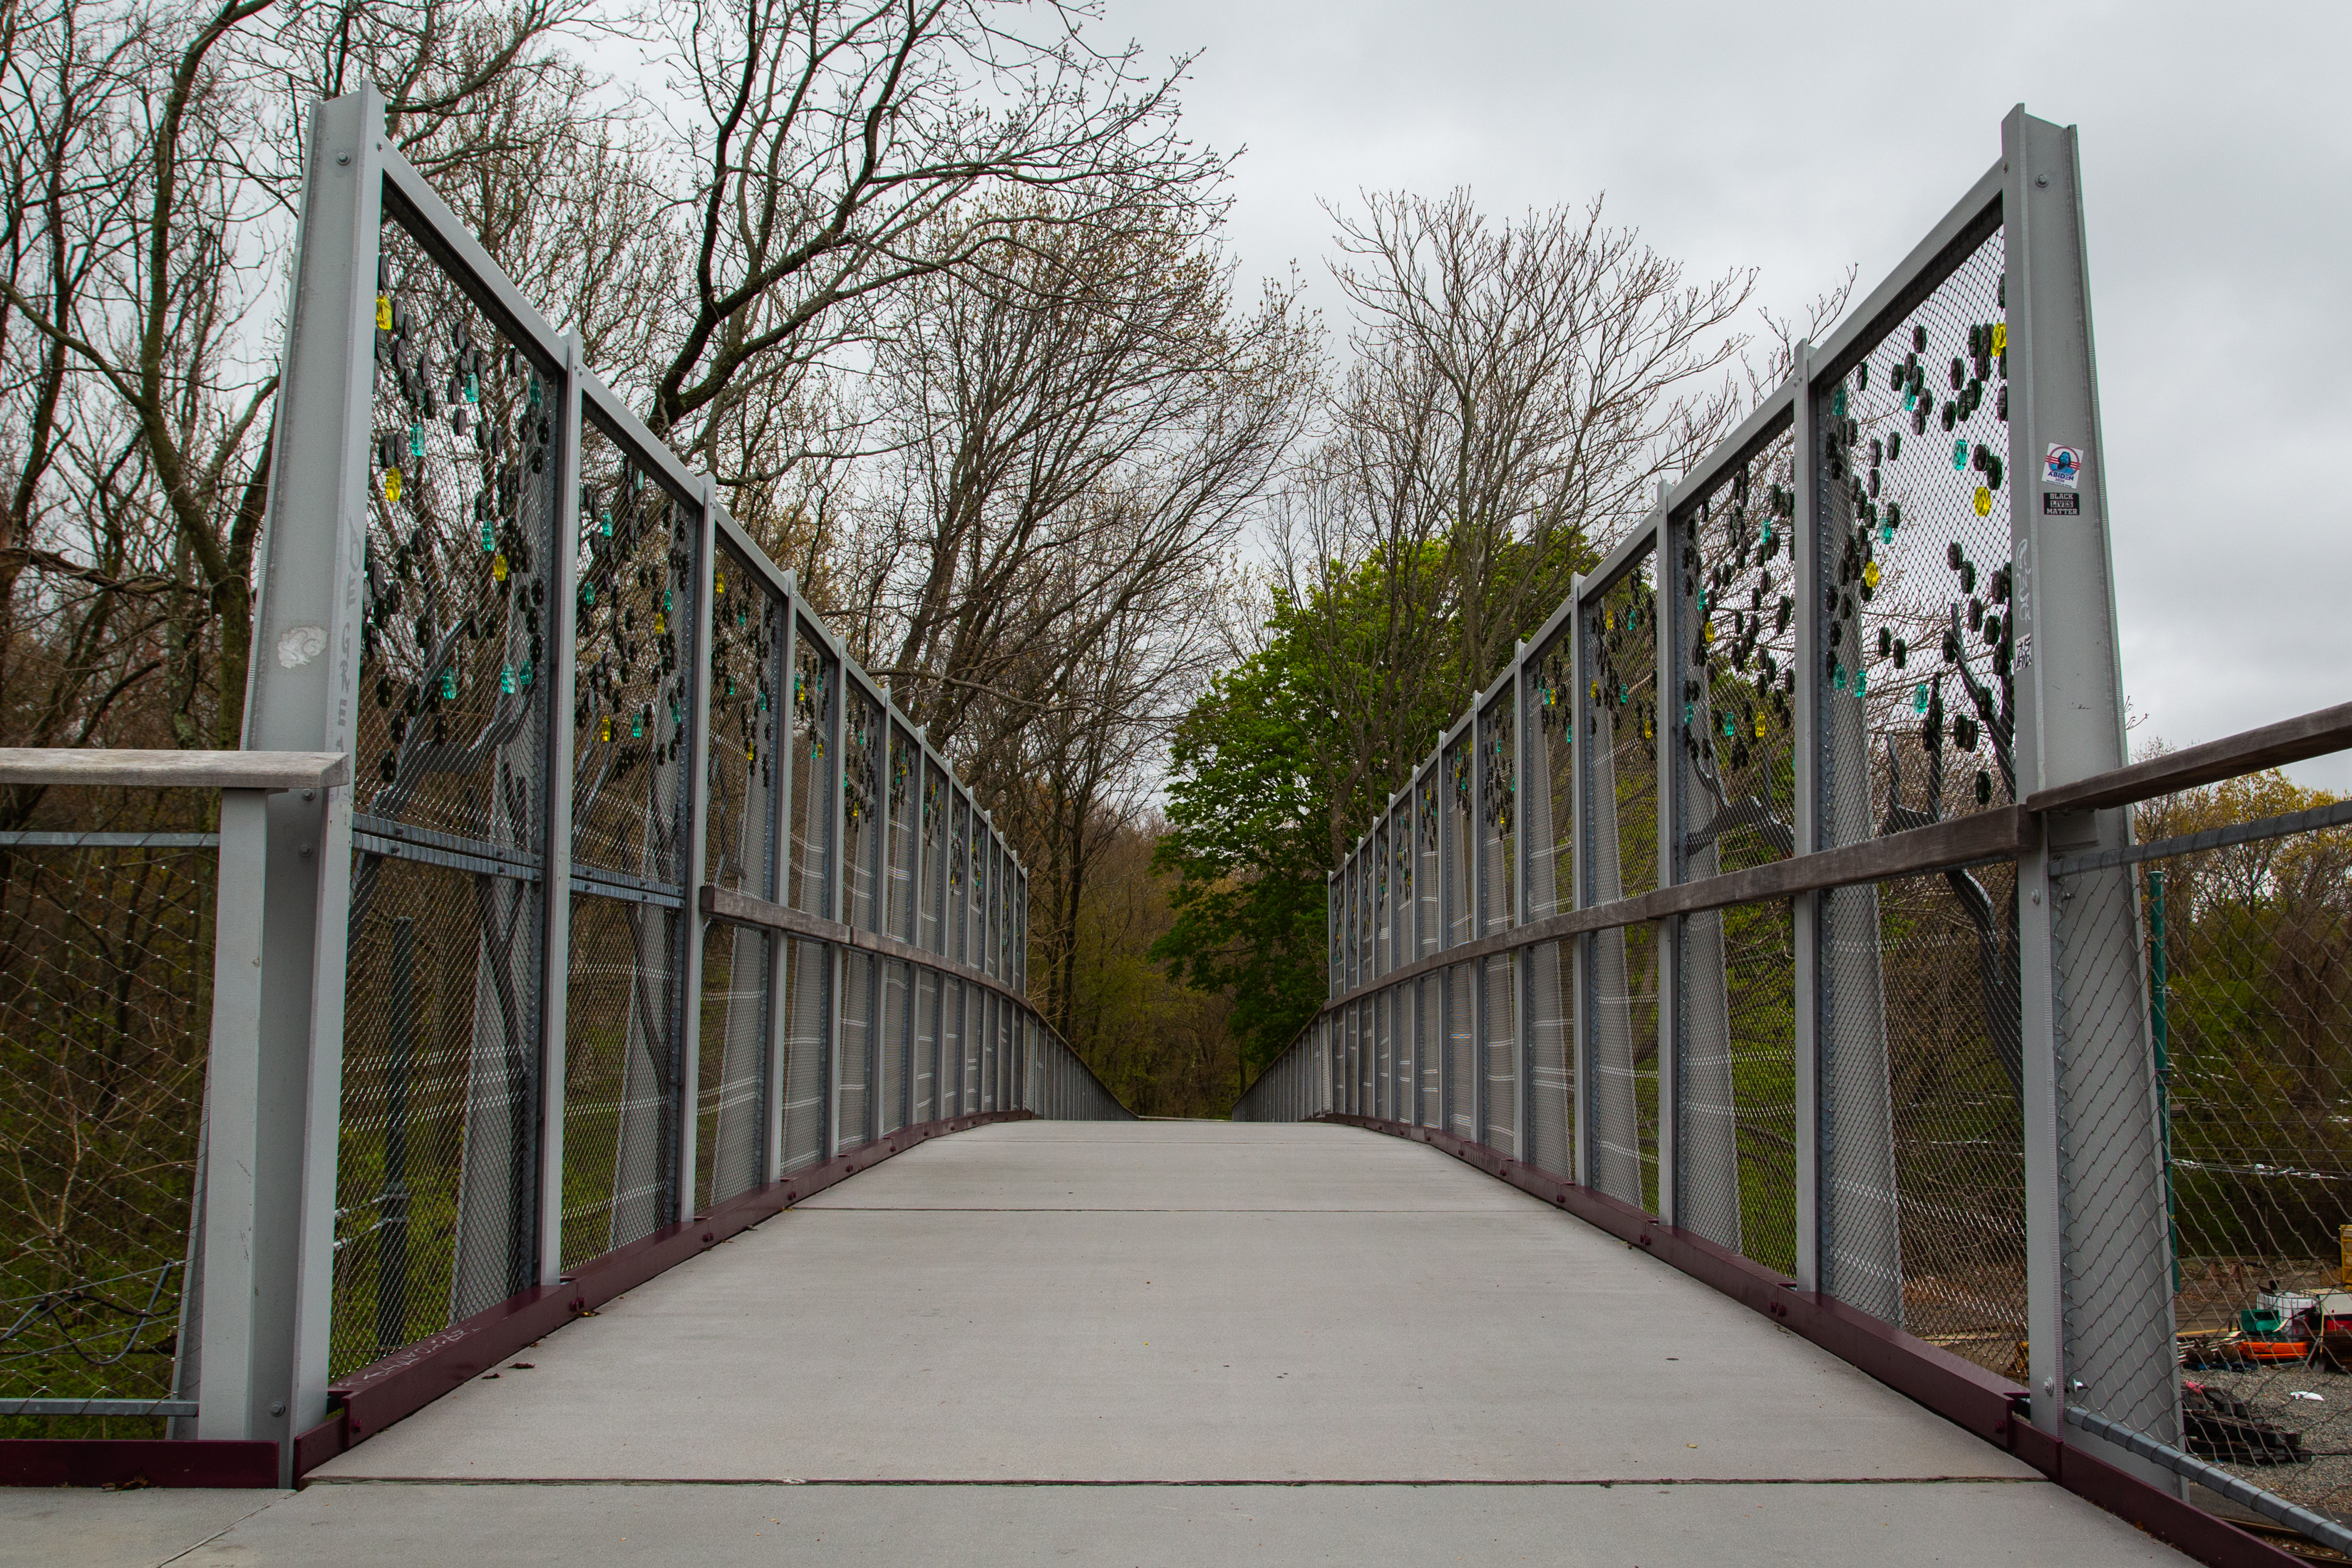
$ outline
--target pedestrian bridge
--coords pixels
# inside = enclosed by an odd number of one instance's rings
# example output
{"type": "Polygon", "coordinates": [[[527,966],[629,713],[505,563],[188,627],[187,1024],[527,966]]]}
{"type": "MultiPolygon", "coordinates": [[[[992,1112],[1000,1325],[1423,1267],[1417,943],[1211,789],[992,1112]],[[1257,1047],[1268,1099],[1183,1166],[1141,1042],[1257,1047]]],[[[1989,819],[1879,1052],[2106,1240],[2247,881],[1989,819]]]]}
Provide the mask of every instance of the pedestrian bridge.
{"type": "Polygon", "coordinates": [[[2352,747],[2352,704],[2137,762],[2127,756],[2074,133],[2012,111],[2000,157],[1886,279],[1618,539],[1368,820],[1327,883],[1328,994],[1218,1123],[1136,1122],[1029,992],[1028,869],[1007,826],[760,543],[508,280],[380,130],[384,100],[365,88],[314,118],[244,751],[0,752],[0,779],[33,813],[0,842],[0,1563],[2272,1563],[2352,1560],[2352,804],[2298,794],[2268,769],[2352,747]]]}
{"type": "Polygon", "coordinates": [[[301,1492],[11,1492],[0,1505],[0,1562],[95,1564],[731,1563],[2064,1563],[2086,1567],[2184,1561],[2011,1456],[1628,1242],[1425,1145],[1341,1125],[1015,1121],[929,1141],[834,1186],[572,1321],[461,1388],[311,1472],[301,1492]]]}

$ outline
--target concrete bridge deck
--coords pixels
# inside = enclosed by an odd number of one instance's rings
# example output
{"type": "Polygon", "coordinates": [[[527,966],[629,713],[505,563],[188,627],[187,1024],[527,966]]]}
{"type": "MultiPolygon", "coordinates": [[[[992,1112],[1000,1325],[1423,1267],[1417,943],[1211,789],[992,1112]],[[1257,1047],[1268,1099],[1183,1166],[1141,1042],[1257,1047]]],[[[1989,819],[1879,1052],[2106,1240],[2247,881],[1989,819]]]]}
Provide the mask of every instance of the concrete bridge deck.
{"type": "Polygon", "coordinates": [[[0,1563],[522,1563],[751,1564],[1384,1563],[2130,1564],[2187,1561],[1795,1336],[1621,1242],[1426,1147],[1329,1125],[1031,1122],[996,1126],[922,1144],[662,1276],[328,1465],[298,1494],[0,1495],[0,1563]]]}

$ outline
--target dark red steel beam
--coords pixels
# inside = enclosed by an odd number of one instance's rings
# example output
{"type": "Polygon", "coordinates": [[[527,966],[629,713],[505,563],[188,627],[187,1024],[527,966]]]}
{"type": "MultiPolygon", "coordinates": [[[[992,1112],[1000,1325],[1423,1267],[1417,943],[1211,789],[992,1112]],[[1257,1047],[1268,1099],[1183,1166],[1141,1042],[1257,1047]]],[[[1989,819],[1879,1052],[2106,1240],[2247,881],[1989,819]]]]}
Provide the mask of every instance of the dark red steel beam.
{"type": "Polygon", "coordinates": [[[30,1438],[0,1440],[0,1485],[17,1487],[136,1487],[270,1489],[278,1485],[278,1444],[269,1440],[185,1440],[110,1438],[30,1438]]]}

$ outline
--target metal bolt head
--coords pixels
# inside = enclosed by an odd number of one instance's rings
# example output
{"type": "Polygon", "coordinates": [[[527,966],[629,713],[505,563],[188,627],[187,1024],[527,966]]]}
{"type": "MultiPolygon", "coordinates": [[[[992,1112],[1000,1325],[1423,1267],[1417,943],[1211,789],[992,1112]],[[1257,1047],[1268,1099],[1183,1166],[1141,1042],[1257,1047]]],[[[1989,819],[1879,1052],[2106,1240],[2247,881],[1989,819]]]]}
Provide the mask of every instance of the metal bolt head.
{"type": "Polygon", "coordinates": [[[2035,176],[2035,184],[2038,188],[2047,188],[2050,183],[2049,176],[2043,174],[2035,176]]]}
{"type": "Polygon", "coordinates": [[[339,166],[347,165],[351,163],[351,156],[347,152],[336,155],[336,162],[339,166]]]}
{"type": "Polygon", "coordinates": [[[285,1415],[287,1405],[282,1400],[271,1404],[269,1407],[269,1415],[274,1417],[285,1415]]]}

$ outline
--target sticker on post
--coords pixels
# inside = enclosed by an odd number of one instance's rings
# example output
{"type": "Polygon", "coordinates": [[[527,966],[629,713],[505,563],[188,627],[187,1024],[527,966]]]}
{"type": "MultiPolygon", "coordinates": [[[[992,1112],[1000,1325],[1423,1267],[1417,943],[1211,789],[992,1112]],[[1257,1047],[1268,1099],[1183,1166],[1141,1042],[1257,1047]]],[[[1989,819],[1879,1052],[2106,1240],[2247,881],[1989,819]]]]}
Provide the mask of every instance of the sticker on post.
{"type": "Polygon", "coordinates": [[[2042,511],[2045,516],[2080,516],[2080,495],[2074,492],[2044,491],[2042,498],[2042,511]]]}
{"type": "Polygon", "coordinates": [[[2053,443],[2048,446],[2043,483],[2073,489],[2079,487],[2083,456],[2079,449],[2064,444],[2053,443]]]}

